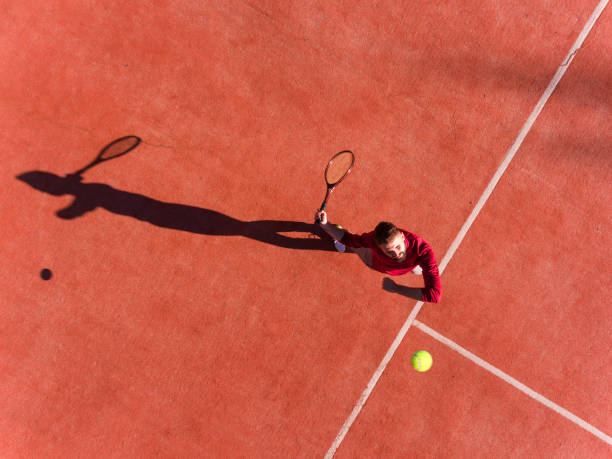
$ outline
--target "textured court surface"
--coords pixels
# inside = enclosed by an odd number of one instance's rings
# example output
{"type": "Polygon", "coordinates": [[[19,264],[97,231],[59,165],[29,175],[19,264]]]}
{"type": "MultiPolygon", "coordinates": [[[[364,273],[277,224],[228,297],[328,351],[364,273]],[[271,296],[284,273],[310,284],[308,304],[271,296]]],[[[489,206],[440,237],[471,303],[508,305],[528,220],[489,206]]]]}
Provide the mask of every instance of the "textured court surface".
{"type": "MultiPolygon", "coordinates": [[[[440,261],[599,2],[539,1],[501,3],[470,1],[449,5],[415,2],[162,2],[136,6],[125,2],[21,2],[4,5],[0,43],[0,122],[3,145],[0,253],[0,456],[7,457],[324,457],[416,302],[382,290],[382,276],[365,268],[354,255],[337,253],[310,223],[324,193],[322,170],[330,154],[349,148],[357,155],[356,168],[331,198],[329,218],[358,233],[387,218],[427,239],[440,261]],[[80,183],[67,182],[66,175],[87,165],[105,145],[125,135],[139,136],[143,142],[131,153],[88,170],[80,183]],[[41,278],[43,268],[53,272],[49,281],[41,278]]],[[[612,13],[606,7],[444,273],[442,303],[422,307],[418,320],[609,436],[612,432],[610,283],[612,235],[612,64],[612,13]]],[[[337,451],[339,457],[612,457],[612,446],[413,326],[337,451]],[[434,368],[422,375],[410,369],[410,354],[426,348],[434,355],[434,368]]],[[[397,282],[418,286],[420,278],[403,276],[397,282]]]]}

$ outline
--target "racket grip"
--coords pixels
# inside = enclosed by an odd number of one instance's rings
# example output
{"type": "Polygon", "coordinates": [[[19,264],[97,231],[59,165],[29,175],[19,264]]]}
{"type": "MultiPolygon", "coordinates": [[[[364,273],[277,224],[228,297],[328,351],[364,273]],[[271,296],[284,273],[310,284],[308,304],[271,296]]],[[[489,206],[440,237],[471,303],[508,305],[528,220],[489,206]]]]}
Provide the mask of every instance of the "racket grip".
{"type": "MultiPolygon", "coordinates": [[[[327,205],[327,201],[325,200],[322,204],[319,210],[320,211],[324,211],[327,205]]],[[[315,224],[320,224],[320,220],[319,218],[315,218],[315,224]]]]}

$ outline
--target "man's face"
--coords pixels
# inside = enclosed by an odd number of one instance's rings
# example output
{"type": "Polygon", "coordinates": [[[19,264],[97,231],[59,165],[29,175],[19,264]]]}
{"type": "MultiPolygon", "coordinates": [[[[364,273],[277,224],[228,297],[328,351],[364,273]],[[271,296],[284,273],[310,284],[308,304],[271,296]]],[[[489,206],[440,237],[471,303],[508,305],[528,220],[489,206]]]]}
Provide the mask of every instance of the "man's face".
{"type": "Polygon", "coordinates": [[[383,244],[379,244],[380,249],[382,250],[384,254],[396,261],[401,262],[405,260],[406,256],[406,247],[405,240],[402,233],[399,232],[387,242],[383,244]]]}

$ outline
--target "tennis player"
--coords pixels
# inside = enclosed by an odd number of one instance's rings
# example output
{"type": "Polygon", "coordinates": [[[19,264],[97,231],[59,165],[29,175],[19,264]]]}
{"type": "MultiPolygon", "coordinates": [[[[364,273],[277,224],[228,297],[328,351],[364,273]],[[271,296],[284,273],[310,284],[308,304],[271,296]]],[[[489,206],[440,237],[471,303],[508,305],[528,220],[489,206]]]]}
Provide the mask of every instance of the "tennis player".
{"type": "Polygon", "coordinates": [[[396,276],[411,272],[423,276],[425,286],[421,288],[413,288],[400,285],[387,278],[383,283],[383,288],[420,301],[436,303],[441,300],[442,290],[439,272],[433,251],[428,243],[419,236],[399,228],[388,222],[380,222],[372,232],[356,235],[328,222],[326,211],[317,211],[315,216],[321,228],[334,239],[334,244],[339,251],[344,252],[347,246],[353,252],[357,253],[367,266],[377,271],[396,276]]]}

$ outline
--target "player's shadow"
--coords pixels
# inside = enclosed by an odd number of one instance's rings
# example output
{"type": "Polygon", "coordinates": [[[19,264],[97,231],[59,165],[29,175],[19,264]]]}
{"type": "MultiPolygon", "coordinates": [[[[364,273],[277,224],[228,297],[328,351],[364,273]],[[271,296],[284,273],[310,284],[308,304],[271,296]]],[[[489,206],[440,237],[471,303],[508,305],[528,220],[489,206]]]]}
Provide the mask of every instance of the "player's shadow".
{"type": "Polygon", "coordinates": [[[97,208],[102,208],[113,213],[130,217],[161,227],[204,235],[227,236],[242,236],[262,242],[289,249],[335,251],[331,239],[322,231],[318,225],[294,221],[263,220],[259,221],[242,221],[209,209],[186,205],[159,201],[139,194],[118,190],[108,185],[99,183],[81,183],[80,177],[72,175],[62,177],[46,171],[28,171],[16,177],[37,190],[56,196],[72,195],[75,199],[69,206],[56,212],[57,216],[63,219],[72,219],[77,218],[97,208]],[[307,233],[306,237],[292,237],[280,233],[307,233]]]}
{"type": "Polygon", "coordinates": [[[411,288],[397,283],[393,280],[391,278],[385,277],[382,282],[382,286],[383,290],[385,290],[389,292],[398,294],[410,298],[414,298],[409,294],[411,288]]]}

